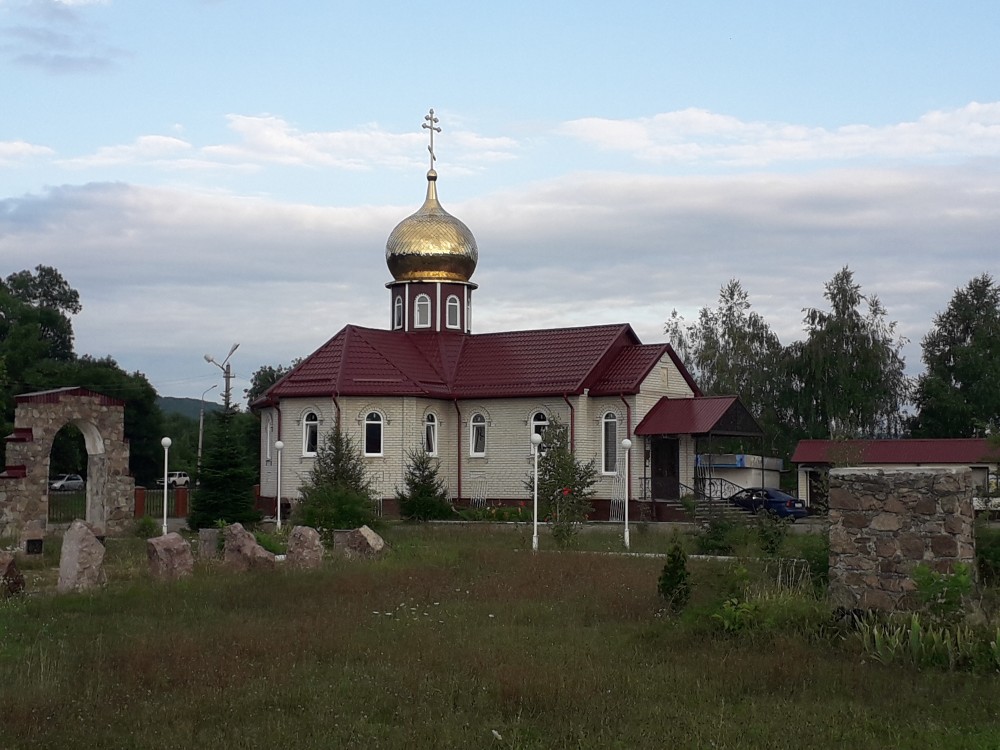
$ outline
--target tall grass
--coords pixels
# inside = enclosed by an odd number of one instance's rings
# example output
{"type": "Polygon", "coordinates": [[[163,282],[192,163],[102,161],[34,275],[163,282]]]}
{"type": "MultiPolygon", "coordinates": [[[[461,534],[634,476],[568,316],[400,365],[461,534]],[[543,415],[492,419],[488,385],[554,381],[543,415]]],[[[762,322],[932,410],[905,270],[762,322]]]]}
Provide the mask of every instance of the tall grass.
{"type": "MultiPolygon", "coordinates": [[[[788,619],[787,608],[758,596],[760,616],[773,619],[750,639],[722,633],[708,617],[733,593],[765,586],[766,570],[691,561],[692,599],[683,617],[663,616],[655,587],[663,558],[526,551],[517,535],[467,528],[446,530],[391,528],[385,533],[394,551],[380,561],[330,560],[321,571],[231,575],[214,566],[199,567],[194,578],[174,585],[153,584],[144,573],[138,539],[109,544],[109,587],[96,595],[35,596],[0,603],[0,748],[82,747],[137,748],[217,747],[530,748],[790,747],[939,748],[996,747],[1000,690],[997,679],[862,664],[852,640],[818,642],[788,619]]],[[[802,593],[804,621],[827,616],[821,601],[802,593]]],[[[615,545],[613,533],[591,546],[615,545]]],[[[789,596],[791,582],[771,597],[789,596]]]]}

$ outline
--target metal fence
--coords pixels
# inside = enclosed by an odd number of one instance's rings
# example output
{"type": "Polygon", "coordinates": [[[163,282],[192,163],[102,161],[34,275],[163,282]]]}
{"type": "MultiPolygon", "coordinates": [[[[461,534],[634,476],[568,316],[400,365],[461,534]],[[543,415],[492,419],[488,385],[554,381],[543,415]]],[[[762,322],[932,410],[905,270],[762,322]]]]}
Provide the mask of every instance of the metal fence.
{"type": "Polygon", "coordinates": [[[48,522],[53,523],[71,523],[74,519],[86,519],[86,491],[70,492],[54,492],[49,493],[48,512],[48,522]]]}

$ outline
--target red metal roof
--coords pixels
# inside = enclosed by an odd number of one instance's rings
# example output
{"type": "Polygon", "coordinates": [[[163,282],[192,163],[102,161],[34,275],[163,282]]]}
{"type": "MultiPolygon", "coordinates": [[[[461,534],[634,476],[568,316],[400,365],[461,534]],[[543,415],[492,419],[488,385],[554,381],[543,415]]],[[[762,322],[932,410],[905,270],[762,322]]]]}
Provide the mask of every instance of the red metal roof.
{"type": "Polygon", "coordinates": [[[15,403],[59,403],[64,396],[92,397],[98,399],[101,406],[122,406],[126,404],[124,400],[98,393],[82,387],[72,386],[15,395],[15,403]]]}
{"type": "MultiPolygon", "coordinates": [[[[436,333],[408,333],[347,326],[275,384],[254,406],[285,398],[339,395],[422,395],[438,398],[486,398],[578,394],[589,388],[604,393],[636,393],[642,381],[665,352],[679,362],[669,345],[642,345],[628,324],[611,325],[480,334],[436,333]]],[[[689,383],[694,384],[682,365],[678,365],[689,383]]]]}
{"type": "Polygon", "coordinates": [[[719,396],[715,397],[675,398],[664,397],[660,399],[635,428],[635,435],[679,435],[683,434],[706,435],[710,433],[738,435],[758,435],[762,432],[753,417],[736,396],[719,396]]]}
{"type": "Polygon", "coordinates": [[[949,464],[968,465],[1000,462],[1000,449],[991,446],[985,438],[968,439],[833,440],[800,440],[791,459],[792,463],[819,464],[843,463],[868,464],[949,464]]]}

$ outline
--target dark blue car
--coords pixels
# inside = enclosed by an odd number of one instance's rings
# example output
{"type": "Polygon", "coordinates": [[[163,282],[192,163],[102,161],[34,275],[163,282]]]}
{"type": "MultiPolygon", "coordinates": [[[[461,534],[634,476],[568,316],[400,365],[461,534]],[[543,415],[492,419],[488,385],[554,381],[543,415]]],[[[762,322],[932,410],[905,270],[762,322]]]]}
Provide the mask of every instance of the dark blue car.
{"type": "Polygon", "coordinates": [[[781,518],[788,518],[794,520],[808,516],[808,510],[800,499],[775,488],[761,488],[746,488],[733,495],[727,500],[732,504],[751,513],[766,512],[781,518]]]}

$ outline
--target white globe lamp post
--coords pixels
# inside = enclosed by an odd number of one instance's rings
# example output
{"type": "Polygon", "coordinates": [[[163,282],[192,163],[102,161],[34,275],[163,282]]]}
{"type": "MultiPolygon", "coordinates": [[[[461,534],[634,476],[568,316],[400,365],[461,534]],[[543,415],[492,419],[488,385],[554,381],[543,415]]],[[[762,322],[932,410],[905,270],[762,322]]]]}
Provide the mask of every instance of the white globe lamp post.
{"type": "Polygon", "coordinates": [[[277,478],[276,501],[276,525],[279,530],[281,527],[281,492],[282,452],[285,444],[279,439],[274,445],[277,456],[277,478]]]}
{"type": "Polygon", "coordinates": [[[630,450],[632,443],[631,439],[626,438],[622,440],[621,444],[625,452],[625,483],[624,494],[625,498],[624,503],[624,545],[627,551],[630,549],[629,510],[629,504],[630,486],[629,482],[630,460],[630,450]]]}
{"type": "Polygon", "coordinates": [[[164,450],[164,471],[163,494],[163,508],[162,533],[164,536],[168,533],[167,520],[168,488],[168,482],[169,472],[168,468],[169,458],[169,449],[172,443],[171,438],[167,437],[163,437],[160,442],[164,450]]]}
{"type": "Polygon", "coordinates": [[[533,487],[533,527],[532,546],[533,552],[537,552],[539,548],[538,525],[538,458],[539,448],[542,442],[542,436],[537,433],[533,433],[530,438],[532,449],[534,468],[533,474],[534,478],[533,487]]]}

